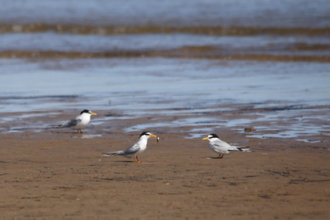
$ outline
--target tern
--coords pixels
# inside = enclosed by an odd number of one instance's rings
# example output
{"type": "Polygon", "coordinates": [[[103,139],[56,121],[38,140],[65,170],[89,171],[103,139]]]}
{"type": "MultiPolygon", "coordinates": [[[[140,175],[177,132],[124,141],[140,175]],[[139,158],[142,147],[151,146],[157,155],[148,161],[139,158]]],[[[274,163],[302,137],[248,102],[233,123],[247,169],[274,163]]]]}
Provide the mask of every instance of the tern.
{"type": "Polygon", "coordinates": [[[81,112],[76,118],[72,119],[65,124],[63,125],[55,126],[58,128],[67,128],[67,127],[78,130],[78,133],[81,134],[83,133],[81,129],[85,128],[89,123],[92,115],[97,115],[97,114],[89,110],[86,109],[82,111],[81,112]]]}
{"type": "Polygon", "coordinates": [[[236,151],[251,152],[251,150],[243,147],[237,146],[233,146],[220,139],[219,138],[216,134],[211,134],[206,137],[202,139],[204,140],[208,140],[209,142],[209,146],[211,150],[219,154],[220,155],[216,158],[219,159],[223,158],[224,154],[229,154],[231,150],[232,151],[236,151]]]}
{"type": "Polygon", "coordinates": [[[155,138],[157,139],[157,143],[159,141],[159,137],[153,134],[148,131],[144,131],[146,132],[142,132],[140,136],[138,141],[133,145],[125,150],[119,151],[114,152],[104,153],[104,156],[115,156],[119,155],[124,156],[129,158],[134,157],[134,159],[137,163],[141,163],[142,162],[138,159],[138,155],[145,151],[147,147],[147,142],[150,137],[155,138]]]}

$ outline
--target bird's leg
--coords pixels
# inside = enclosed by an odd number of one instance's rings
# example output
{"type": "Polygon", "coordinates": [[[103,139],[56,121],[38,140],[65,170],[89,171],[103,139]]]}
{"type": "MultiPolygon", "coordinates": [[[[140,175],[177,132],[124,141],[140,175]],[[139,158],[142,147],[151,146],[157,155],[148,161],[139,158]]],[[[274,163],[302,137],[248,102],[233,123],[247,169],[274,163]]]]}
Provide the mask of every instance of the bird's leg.
{"type": "Polygon", "coordinates": [[[141,162],[138,158],[137,156],[134,158],[137,163],[141,163],[141,162]]]}
{"type": "Polygon", "coordinates": [[[83,132],[82,133],[81,129],[78,129],[78,134],[82,134],[83,132]]]}
{"type": "Polygon", "coordinates": [[[225,154],[219,154],[218,159],[222,159],[224,155],[225,154]]]}

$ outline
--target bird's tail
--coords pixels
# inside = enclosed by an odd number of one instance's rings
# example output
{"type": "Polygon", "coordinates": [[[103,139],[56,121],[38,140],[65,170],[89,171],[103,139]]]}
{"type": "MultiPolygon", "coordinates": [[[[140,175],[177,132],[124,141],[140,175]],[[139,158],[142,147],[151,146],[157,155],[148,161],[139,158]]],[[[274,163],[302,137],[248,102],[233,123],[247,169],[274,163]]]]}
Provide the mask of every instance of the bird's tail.
{"type": "Polygon", "coordinates": [[[103,153],[104,156],[110,156],[123,155],[124,153],[124,151],[119,151],[115,152],[103,153]]]}
{"type": "Polygon", "coordinates": [[[61,125],[48,125],[48,126],[43,129],[49,130],[47,129],[55,129],[60,128],[63,126],[61,125]]]}
{"type": "Polygon", "coordinates": [[[45,129],[51,129],[58,128],[62,128],[66,126],[63,125],[50,125],[45,129]]]}
{"type": "Polygon", "coordinates": [[[252,152],[252,150],[248,147],[237,147],[238,150],[244,152],[252,152]]]}

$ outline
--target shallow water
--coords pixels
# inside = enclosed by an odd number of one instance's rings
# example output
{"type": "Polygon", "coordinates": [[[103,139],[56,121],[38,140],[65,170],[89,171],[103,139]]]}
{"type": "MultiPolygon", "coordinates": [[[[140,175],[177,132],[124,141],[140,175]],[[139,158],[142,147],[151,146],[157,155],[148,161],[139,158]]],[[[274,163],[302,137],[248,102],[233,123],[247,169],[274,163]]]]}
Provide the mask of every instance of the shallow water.
{"type": "Polygon", "coordinates": [[[268,63],[228,61],[224,62],[203,60],[147,59],[91,59],[69,60],[47,60],[39,62],[20,60],[1,60],[0,73],[0,99],[3,104],[0,112],[7,112],[9,109],[16,112],[25,111],[73,108],[81,108],[85,106],[96,106],[93,108],[118,109],[125,111],[135,110],[135,114],[142,114],[147,110],[159,109],[184,108],[198,109],[221,103],[261,103],[254,106],[267,106],[278,102],[309,106],[329,104],[329,89],[330,76],[328,72],[330,64],[308,63],[302,63],[295,65],[288,63],[268,63]]]}
{"type": "MultiPolygon", "coordinates": [[[[321,120],[329,122],[329,110],[330,76],[327,72],[330,68],[330,64],[310,63],[302,63],[295,65],[288,63],[270,63],[228,61],[224,62],[205,60],[194,60],[158,59],[142,58],[138,59],[94,59],[30,61],[22,60],[2,60],[0,79],[0,99],[2,104],[1,113],[11,112],[47,111],[58,110],[74,110],[79,111],[83,109],[118,111],[126,118],[133,117],[142,117],[146,115],[189,116],[188,118],[165,122],[151,122],[147,124],[135,125],[124,130],[128,132],[165,127],[192,126],[192,132],[187,137],[195,137],[208,127],[219,128],[223,126],[235,129],[254,124],[257,131],[247,136],[254,137],[297,137],[301,134],[312,135],[323,133],[328,135],[330,130],[329,126],[315,126],[321,120]],[[236,112],[243,117],[227,120],[221,118],[221,114],[216,117],[212,116],[212,112],[236,112]],[[290,118],[290,123],[279,125],[269,133],[268,128],[278,122],[282,123],[290,118]],[[243,106],[248,105],[252,113],[239,113],[243,106]],[[312,113],[316,116],[310,115],[302,121],[292,120],[312,113]],[[271,124],[258,126],[259,122],[271,124]],[[259,113],[264,109],[268,111],[259,113]]],[[[108,117],[95,120],[95,125],[104,123],[117,117],[108,117]]],[[[41,115],[28,114],[24,116],[15,117],[11,120],[37,117],[41,115]]],[[[11,131],[19,131],[25,129],[17,127],[11,131]]]]}
{"type": "MultiPolygon", "coordinates": [[[[184,137],[195,138],[225,126],[241,133],[244,127],[254,124],[256,131],[246,134],[247,137],[268,138],[295,138],[311,142],[320,141],[309,137],[320,135],[329,135],[330,45],[330,4],[326,1],[288,0],[280,3],[268,0],[243,1],[213,0],[202,1],[192,0],[155,2],[148,0],[111,1],[99,0],[44,1],[40,0],[22,1],[0,0],[0,65],[0,114],[5,115],[0,121],[4,124],[0,132],[24,132],[28,129],[39,132],[44,125],[42,121],[34,120],[47,114],[52,117],[60,111],[80,112],[83,108],[120,113],[93,120],[94,126],[101,126],[112,120],[123,120],[152,115],[178,116],[182,118],[165,121],[150,121],[146,124],[137,124],[123,129],[126,133],[150,128],[190,126],[192,131],[184,137]],[[233,119],[229,113],[239,115],[233,119]],[[10,128],[5,123],[12,123],[10,128]]],[[[98,138],[92,135],[88,138],[98,138]]]]}
{"type": "Polygon", "coordinates": [[[303,0],[287,0],[283,1],[261,0],[253,0],[249,1],[241,0],[207,0],[201,1],[197,0],[165,1],[141,0],[126,0],[124,5],[121,0],[113,0],[109,1],[105,0],[59,0],[55,1],[33,0],[26,1],[22,0],[10,1],[12,0],[1,0],[0,19],[3,23],[37,23],[41,21],[45,23],[56,24],[67,23],[72,24],[107,25],[161,25],[202,26],[200,25],[231,26],[235,25],[242,26],[259,26],[314,27],[329,27],[330,22],[329,15],[330,7],[327,0],[317,0],[313,1],[303,0]]]}
{"type": "Polygon", "coordinates": [[[312,37],[306,36],[273,36],[269,35],[249,36],[215,36],[173,33],[171,34],[133,34],[109,36],[89,35],[60,34],[52,32],[45,33],[16,33],[0,34],[0,52],[13,51],[29,51],[50,52],[48,51],[67,53],[68,56],[73,53],[85,53],[93,55],[112,52],[115,54],[123,53],[123,51],[149,53],[150,51],[169,52],[174,55],[175,50],[177,54],[181,50],[185,50],[191,47],[192,53],[206,54],[209,56],[238,54],[251,55],[265,54],[270,55],[285,55],[316,56],[330,56],[330,41],[329,36],[316,36],[312,37]],[[323,49],[318,48],[317,45],[324,45],[323,49]]]}
{"type": "Polygon", "coordinates": [[[224,0],[219,1],[215,0],[200,1],[194,0],[175,1],[173,0],[158,2],[148,0],[130,1],[123,2],[115,0],[111,1],[99,0],[44,1],[40,0],[22,1],[0,0],[0,56],[7,58],[50,58],[63,57],[67,58],[96,57],[162,57],[185,58],[243,59],[268,61],[272,60],[281,61],[291,60],[296,61],[307,61],[330,62],[330,7],[327,1],[287,0],[280,3],[268,0],[256,0],[250,1],[238,0],[234,1],[224,0]]]}

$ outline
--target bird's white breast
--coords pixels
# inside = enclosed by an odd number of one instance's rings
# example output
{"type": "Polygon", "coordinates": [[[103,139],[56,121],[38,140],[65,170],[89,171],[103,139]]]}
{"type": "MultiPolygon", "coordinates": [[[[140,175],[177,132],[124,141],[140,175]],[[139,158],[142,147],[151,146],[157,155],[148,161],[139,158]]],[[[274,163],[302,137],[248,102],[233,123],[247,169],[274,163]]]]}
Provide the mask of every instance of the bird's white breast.
{"type": "Polygon", "coordinates": [[[81,128],[85,128],[90,121],[90,115],[88,114],[83,114],[81,115],[76,118],[81,120],[81,122],[77,124],[76,128],[81,129],[81,128]]]}
{"type": "Polygon", "coordinates": [[[139,140],[139,144],[138,142],[140,149],[141,153],[142,152],[146,150],[147,146],[147,139],[143,139],[139,140]]]}

